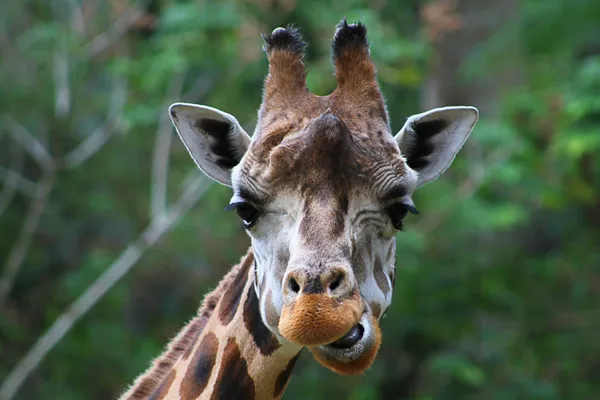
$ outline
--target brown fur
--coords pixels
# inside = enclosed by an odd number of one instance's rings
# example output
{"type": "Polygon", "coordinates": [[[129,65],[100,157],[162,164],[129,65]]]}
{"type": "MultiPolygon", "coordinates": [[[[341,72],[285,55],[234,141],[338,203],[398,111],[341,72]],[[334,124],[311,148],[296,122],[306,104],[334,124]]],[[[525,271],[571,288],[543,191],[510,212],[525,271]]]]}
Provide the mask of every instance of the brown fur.
{"type": "Polygon", "coordinates": [[[263,355],[269,356],[281,347],[274,334],[265,326],[259,311],[259,303],[258,298],[253,286],[250,286],[248,290],[243,312],[243,318],[246,328],[251,335],[255,344],[263,355]]]}
{"type": "Polygon", "coordinates": [[[211,332],[207,332],[204,336],[182,382],[180,389],[180,394],[182,398],[186,399],[197,398],[206,389],[214,367],[216,362],[219,342],[215,334],[211,332]]]}
{"type": "Polygon", "coordinates": [[[157,389],[149,398],[148,400],[161,400],[165,399],[166,396],[169,389],[175,378],[176,374],[175,370],[172,370],[164,381],[157,389]]]}
{"type": "Polygon", "coordinates": [[[248,273],[253,261],[253,257],[247,257],[240,265],[239,272],[235,276],[221,297],[218,310],[220,319],[223,324],[226,325],[230,323],[234,317],[237,310],[243,294],[243,289],[248,279],[248,273]]]}
{"type": "Polygon", "coordinates": [[[355,46],[344,49],[339,56],[334,58],[334,62],[336,67],[336,75],[338,86],[336,90],[331,96],[337,101],[353,108],[355,112],[355,118],[360,118],[368,116],[379,118],[387,124],[388,118],[383,96],[380,90],[376,77],[376,68],[369,55],[368,47],[364,46],[355,46]],[[360,98],[360,102],[355,100],[360,98]]]}
{"type": "Polygon", "coordinates": [[[292,111],[287,110],[289,118],[279,118],[271,112],[260,121],[252,143],[240,167],[241,185],[257,197],[268,199],[268,194],[289,191],[300,191],[307,204],[319,204],[328,206],[322,211],[337,210],[334,214],[316,216],[316,221],[332,221],[326,232],[338,237],[344,230],[344,220],[341,216],[348,203],[348,188],[365,193],[379,193],[375,189],[391,177],[403,177],[406,171],[405,164],[400,161],[400,153],[384,119],[376,119],[369,123],[357,117],[361,110],[359,106],[335,94],[322,98],[313,97],[307,102],[300,101],[292,111]],[[388,132],[383,137],[372,138],[373,130],[367,126],[372,125],[374,129],[388,132]],[[320,116],[330,110],[330,117],[320,116]]]}
{"type": "Polygon", "coordinates": [[[282,395],[289,381],[291,374],[296,362],[299,357],[300,353],[298,353],[295,357],[291,359],[285,369],[279,374],[275,383],[275,388],[273,393],[273,397],[278,398],[282,395]]]}
{"type": "Polygon", "coordinates": [[[223,351],[222,363],[212,396],[210,400],[241,399],[246,399],[251,400],[255,398],[256,392],[254,381],[248,372],[248,363],[242,356],[239,347],[234,338],[230,337],[223,351]],[[230,380],[236,384],[229,384],[230,380]]]}
{"type": "Polygon", "coordinates": [[[315,294],[301,295],[296,301],[289,305],[284,305],[279,323],[279,329],[282,336],[291,341],[307,346],[321,345],[330,343],[344,336],[354,326],[358,323],[363,311],[362,301],[357,290],[352,297],[341,301],[324,294],[315,294]]]}
{"type": "Polygon", "coordinates": [[[269,73],[265,81],[265,98],[269,100],[264,105],[271,103],[278,104],[278,108],[286,105],[292,105],[293,96],[297,96],[303,98],[309,95],[308,89],[305,82],[306,77],[306,73],[303,60],[303,54],[286,49],[275,49],[268,55],[269,63],[269,73]]]}

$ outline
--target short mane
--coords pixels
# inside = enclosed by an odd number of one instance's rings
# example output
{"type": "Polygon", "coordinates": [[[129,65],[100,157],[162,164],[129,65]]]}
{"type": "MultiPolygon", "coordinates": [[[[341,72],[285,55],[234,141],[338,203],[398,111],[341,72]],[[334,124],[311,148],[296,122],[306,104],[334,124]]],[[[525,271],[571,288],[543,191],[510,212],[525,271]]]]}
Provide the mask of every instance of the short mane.
{"type": "Polygon", "coordinates": [[[133,400],[146,399],[156,391],[168,376],[175,364],[188,350],[191,351],[193,345],[200,336],[205,326],[212,315],[219,301],[227,290],[241,268],[244,264],[253,262],[252,252],[250,250],[241,260],[237,265],[233,266],[225,276],[219,283],[216,289],[207,294],[203,300],[196,316],[190,321],[185,326],[170,343],[162,354],[154,360],[150,368],[137,378],[129,388],[120,398],[120,400],[133,400]]]}

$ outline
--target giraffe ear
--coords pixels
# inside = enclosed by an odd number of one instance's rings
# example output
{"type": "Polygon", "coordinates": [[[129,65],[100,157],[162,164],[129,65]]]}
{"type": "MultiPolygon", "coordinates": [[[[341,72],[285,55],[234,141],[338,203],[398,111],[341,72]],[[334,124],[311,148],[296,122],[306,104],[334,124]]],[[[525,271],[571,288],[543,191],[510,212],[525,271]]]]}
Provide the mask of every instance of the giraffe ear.
{"type": "Polygon", "coordinates": [[[434,180],[447,169],[468,137],[478,119],[478,110],[474,107],[466,107],[446,107],[433,109],[429,111],[409,117],[404,126],[395,137],[402,153],[406,158],[407,164],[418,173],[417,188],[434,180]]]}
{"type": "Polygon", "coordinates": [[[231,170],[238,164],[248,148],[251,140],[249,136],[240,125],[235,117],[212,107],[185,103],[174,103],[169,109],[169,113],[180,138],[194,161],[207,176],[231,188],[231,170]]]}

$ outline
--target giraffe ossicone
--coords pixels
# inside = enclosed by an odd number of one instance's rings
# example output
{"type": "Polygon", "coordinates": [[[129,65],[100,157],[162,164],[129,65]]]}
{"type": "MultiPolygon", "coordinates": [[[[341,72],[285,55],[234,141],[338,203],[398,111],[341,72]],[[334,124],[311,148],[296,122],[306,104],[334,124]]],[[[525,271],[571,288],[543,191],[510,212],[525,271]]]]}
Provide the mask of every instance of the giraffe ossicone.
{"type": "Polygon", "coordinates": [[[205,174],[233,190],[228,210],[236,210],[251,239],[251,250],[206,298],[196,317],[178,335],[145,374],[139,377],[122,399],[183,399],[278,398],[282,395],[300,350],[306,346],[319,363],[340,374],[362,374],[374,361],[381,343],[379,321],[391,303],[395,277],[395,236],[408,213],[418,213],[411,196],[417,188],[433,180],[447,169],[479,118],[475,107],[443,107],[409,117],[397,135],[392,134],[384,99],[378,84],[363,24],[349,24],[344,20],[337,26],[332,45],[337,87],[329,96],[316,96],[307,89],[303,39],[295,27],[278,28],[264,38],[269,67],[256,127],[251,138],[232,115],[207,106],[182,103],[172,105],[169,112],[180,137],[195,163],[205,174]]]}

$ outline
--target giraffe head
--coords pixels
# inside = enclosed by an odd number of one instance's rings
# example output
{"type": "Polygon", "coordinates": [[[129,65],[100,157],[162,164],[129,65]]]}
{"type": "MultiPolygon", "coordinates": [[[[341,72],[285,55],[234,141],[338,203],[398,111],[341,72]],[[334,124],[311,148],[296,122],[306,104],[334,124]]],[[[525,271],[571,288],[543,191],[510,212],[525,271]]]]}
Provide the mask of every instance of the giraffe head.
{"type": "Polygon", "coordinates": [[[237,211],[251,240],[255,261],[255,289],[260,300],[260,314],[265,325],[282,340],[308,348],[319,362],[338,373],[354,374],[363,372],[372,364],[381,342],[379,321],[391,302],[395,278],[395,236],[408,213],[418,214],[412,198],[415,189],[437,178],[450,164],[470,133],[478,118],[478,111],[472,107],[446,107],[411,116],[396,135],[392,134],[384,100],[375,76],[375,67],[370,57],[365,25],[359,24],[348,25],[345,20],[337,26],[332,45],[337,87],[329,96],[316,96],[307,89],[303,58],[305,45],[298,31],[292,27],[276,29],[264,38],[269,67],[255,131],[251,139],[232,115],[210,107],[179,103],[172,105],[170,112],[180,137],[197,165],[211,178],[233,189],[231,201],[226,209],[237,211]]]}

